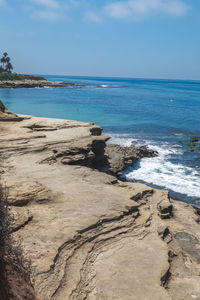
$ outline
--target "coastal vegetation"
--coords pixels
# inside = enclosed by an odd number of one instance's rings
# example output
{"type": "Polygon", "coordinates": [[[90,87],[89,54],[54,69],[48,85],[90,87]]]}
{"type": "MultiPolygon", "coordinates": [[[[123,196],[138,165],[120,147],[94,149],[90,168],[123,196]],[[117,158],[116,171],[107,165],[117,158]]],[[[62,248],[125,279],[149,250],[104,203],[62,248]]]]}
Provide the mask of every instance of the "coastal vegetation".
{"type": "Polygon", "coordinates": [[[21,248],[12,237],[12,233],[14,230],[12,226],[14,219],[10,212],[10,208],[8,198],[8,194],[7,189],[0,184],[0,300],[15,300],[26,299],[35,300],[37,299],[30,281],[30,262],[26,259],[25,259],[21,248]]]}
{"type": "Polygon", "coordinates": [[[35,80],[39,81],[42,80],[46,80],[43,77],[30,75],[24,75],[11,73],[7,74],[3,73],[0,73],[0,81],[12,81],[21,80],[19,81],[24,80],[35,80]]]}
{"type": "Polygon", "coordinates": [[[2,186],[0,186],[0,300],[6,299],[7,296],[8,298],[8,288],[5,276],[5,256],[7,245],[10,244],[8,241],[9,234],[8,231],[10,220],[9,222],[8,209],[7,202],[5,198],[5,194],[3,192],[2,186]]]}
{"type": "Polygon", "coordinates": [[[40,76],[24,75],[13,73],[12,74],[13,68],[13,66],[11,62],[11,58],[9,57],[7,52],[4,52],[1,58],[0,59],[0,81],[7,81],[24,80],[45,80],[44,78],[40,76]]]}
{"type": "Polygon", "coordinates": [[[0,60],[1,63],[0,68],[0,73],[2,73],[7,74],[12,73],[13,67],[13,65],[12,65],[10,57],[9,57],[7,52],[4,52],[3,55],[0,60]]]}

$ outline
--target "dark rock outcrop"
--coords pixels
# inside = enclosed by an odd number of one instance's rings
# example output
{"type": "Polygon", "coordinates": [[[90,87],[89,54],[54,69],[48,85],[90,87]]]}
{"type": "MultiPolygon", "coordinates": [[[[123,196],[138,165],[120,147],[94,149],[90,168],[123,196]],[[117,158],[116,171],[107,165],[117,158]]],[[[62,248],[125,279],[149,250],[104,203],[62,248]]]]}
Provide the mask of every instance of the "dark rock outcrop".
{"type": "Polygon", "coordinates": [[[105,150],[105,156],[104,163],[98,164],[100,165],[96,167],[101,170],[116,176],[119,177],[123,174],[122,173],[127,167],[132,166],[140,159],[144,157],[153,157],[157,156],[157,152],[149,149],[145,146],[139,147],[129,146],[131,147],[124,147],[119,145],[113,144],[107,144],[105,150]]]}
{"type": "Polygon", "coordinates": [[[0,81],[0,88],[15,88],[13,89],[20,88],[35,88],[52,87],[56,88],[63,87],[83,87],[84,85],[70,83],[60,82],[55,82],[44,80],[37,80],[31,79],[33,80],[27,79],[23,80],[7,81],[0,81]]]}

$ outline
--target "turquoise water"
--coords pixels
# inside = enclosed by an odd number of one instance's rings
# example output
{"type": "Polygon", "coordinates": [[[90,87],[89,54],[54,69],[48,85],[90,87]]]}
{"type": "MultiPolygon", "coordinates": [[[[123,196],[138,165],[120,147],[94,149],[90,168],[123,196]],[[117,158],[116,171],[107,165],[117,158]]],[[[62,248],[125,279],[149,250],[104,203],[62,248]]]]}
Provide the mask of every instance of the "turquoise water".
{"type": "Polygon", "coordinates": [[[85,77],[53,76],[45,76],[48,80],[61,81],[86,84],[86,87],[76,88],[47,88],[25,89],[10,89],[0,90],[0,97],[9,109],[17,113],[28,114],[39,116],[73,119],[95,123],[101,125],[104,129],[104,133],[112,135],[112,141],[124,145],[147,145],[151,148],[157,150],[159,154],[158,158],[143,159],[134,167],[126,171],[124,175],[128,180],[138,180],[154,186],[158,186],[171,190],[173,196],[177,196],[183,200],[200,206],[200,150],[190,151],[188,144],[191,136],[196,136],[200,138],[200,81],[157,80],[85,77]]]}

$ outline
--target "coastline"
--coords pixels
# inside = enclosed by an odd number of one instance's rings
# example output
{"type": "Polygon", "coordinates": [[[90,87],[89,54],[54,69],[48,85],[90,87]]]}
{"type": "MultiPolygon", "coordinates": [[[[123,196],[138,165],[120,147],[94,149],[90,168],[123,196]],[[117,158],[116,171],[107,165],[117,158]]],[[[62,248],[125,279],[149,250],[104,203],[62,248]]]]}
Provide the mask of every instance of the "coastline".
{"type": "Polygon", "coordinates": [[[145,80],[116,80],[99,78],[95,79],[65,76],[50,76],[44,75],[46,79],[58,82],[68,82],[84,84],[86,88],[61,88],[0,89],[0,96],[11,109],[17,113],[31,114],[41,117],[58,118],[93,122],[100,125],[104,128],[104,132],[112,138],[111,142],[121,145],[146,145],[151,149],[158,151],[159,156],[151,159],[142,159],[134,169],[128,169],[128,180],[137,179],[160,188],[181,193],[172,196],[180,197],[186,202],[199,206],[200,175],[198,146],[191,152],[190,140],[191,136],[197,136],[200,142],[198,123],[198,114],[194,113],[193,107],[199,107],[199,92],[198,85],[189,82],[181,83],[174,81],[165,82],[145,80]],[[183,113],[176,114],[177,110],[183,113]],[[186,101],[189,96],[190,101],[186,101]]]}
{"type": "Polygon", "coordinates": [[[26,79],[24,80],[4,80],[0,81],[0,89],[6,89],[13,88],[11,89],[24,88],[41,88],[50,87],[54,88],[71,87],[84,87],[84,85],[78,84],[61,82],[57,82],[45,80],[38,80],[30,79],[32,80],[26,79]]]}
{"type": "MultiPolygon", "coordinates": [[[[199,210],[185,203],[171,199],[167,191],[155,189],[136,182],[123,182],[117,177],[95,168],[105,160],[104,150],[109,137],[101,136],[102,128],[90,123],[58,119],[38,118],[30,116],[18,116],[4,109],[1,111],[0,130],[1,181],[5,183],[9,191],[8,198],[11,213],[15,216],[12,227],[14,240],[21,242],[24,254],[31,261],[31,281],[37,294],[43,299],[94,299],[98,297],[134,300],[140,299],[157,300],[173,299],[181,300],[192,295],[200,296],[199,284],[200,260],[199,250],[200,242],[199,226],[200,220],[199,210]]],[[[123,164],[132,163],[136,156],[124,150],[124,159],[115,156],[120,152],[119,147],[110,146],[110,154],[118,163],[108,160],[108,164],[114,166],[116,176],[123,164]]]]}

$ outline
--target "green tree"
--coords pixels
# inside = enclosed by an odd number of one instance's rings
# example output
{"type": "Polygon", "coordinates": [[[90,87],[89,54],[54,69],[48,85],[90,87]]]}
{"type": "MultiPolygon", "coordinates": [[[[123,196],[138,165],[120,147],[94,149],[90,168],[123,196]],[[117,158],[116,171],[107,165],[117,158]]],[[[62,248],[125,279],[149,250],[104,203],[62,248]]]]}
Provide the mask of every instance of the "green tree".
{"type": "Polygon", "coordinates": [[[8,53],[6,52],[4,52],[2,59],[1,57],[2,68],[5,69],[5,65],[8,57],[8,53]]]}
{"type": "Polygon", "coordinates": [[[13,64],[12,66],[11,61],[10,57],[9,57],[7,52],[5,52],[0,60],[0,61],[2,65],[0,67],[0,73],[11,73],[13,69],[13,64]]]}
{"type": "Polygon", "coordinates": [[[13,69],[13,67],[10,61],[6,63],[6,72],[11,73],[13,69]]]}

